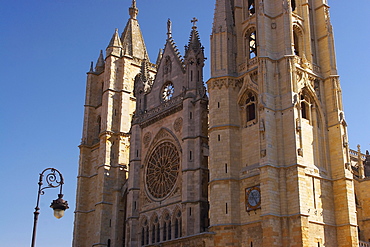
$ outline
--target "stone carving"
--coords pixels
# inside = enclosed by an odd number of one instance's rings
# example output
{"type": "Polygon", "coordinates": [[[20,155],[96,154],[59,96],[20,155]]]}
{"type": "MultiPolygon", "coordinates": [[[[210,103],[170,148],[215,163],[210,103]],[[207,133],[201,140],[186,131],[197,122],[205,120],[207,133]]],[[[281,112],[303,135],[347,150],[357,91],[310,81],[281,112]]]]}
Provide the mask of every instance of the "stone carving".
{"type": "Polygon", "coordinates": [[[151,132],[146,132],[148,133],[145,133],[143,138],[143,142],[145,146],[145,148],[147,148],[151,140],[152,136],[151,132]]]}
{"type": "Polygon", "coordinates": [[[163,129],[161,129],[158,133],[153,140],[153,142],[154,144],[161,140],[162,139],[164,139],[170,136],[170,135],[167,130],[163,129]]]}
{"type": "Polygon", "coordinates": [[[167,74],[171,72],[172,64],[171,60],[169,56],[166,56],[163,70],[164,74],[167,74]]]}
{"type": "Polygon", "coordinates": [[[231,87],[235,89],[236,88],[240,89],[242,85],[240,81],[241,80],[230,79],[232,78],[226,78],[228,79],[223,79],[215,80],[211,82],[210,89],[215,89],[217,86],[220,90],[223,87],[227,88],[231,87]]]}
{"type": "Polygon", "coordinates": [[[173,125],[174,129],[176,132],[180,132],[182,128],[183,123],[183,119],[180,117],[176,119],[173,125]]]}

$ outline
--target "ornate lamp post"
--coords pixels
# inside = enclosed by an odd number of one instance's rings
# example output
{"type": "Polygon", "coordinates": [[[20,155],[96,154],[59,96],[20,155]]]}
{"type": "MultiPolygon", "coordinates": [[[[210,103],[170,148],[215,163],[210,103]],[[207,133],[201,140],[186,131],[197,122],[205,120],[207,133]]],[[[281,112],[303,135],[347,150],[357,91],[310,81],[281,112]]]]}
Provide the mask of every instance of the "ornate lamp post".
{"type": "Polygon", "coordinates": [[[35,247],[36,235],[36,230],[39,212],[40,208],[39,207],[40,195],[44,195],[44,190],[48,188],[55,188],[60,187],[60,192],[57,199],[52,201],[50,206],[54,211],[54,216],[58,219],[63,217],[65,210],[69,208],[67,201],[63,200],[62,188],[64,181],[62,174],[58,170],[54,168],[47,168],[40,173],[38,185],[38,192],[37,201],[34,213],[34,219],[32,239],[31,247],[35,247]],[[43,179],[46,173],[45,181],[47,185],[43,186],[43,179]]]}

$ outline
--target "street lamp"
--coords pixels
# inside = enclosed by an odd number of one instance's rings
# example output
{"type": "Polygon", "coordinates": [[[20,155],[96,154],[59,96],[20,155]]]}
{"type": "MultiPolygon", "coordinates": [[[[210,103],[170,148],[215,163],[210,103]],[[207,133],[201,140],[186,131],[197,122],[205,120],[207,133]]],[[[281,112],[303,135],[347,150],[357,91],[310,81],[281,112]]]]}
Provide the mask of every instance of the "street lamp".
{"type": "Polygon", "coordinates": [[[34,213],[34,219],[32,239],[31,247],[35,247],[36,235],[36,230],[39,212],[40,208],[39,207],[40,195],[44,195],[44,190],[48,188],[55,188],[60,187],[60,192],[57,199],[52,201],[50,206],[54,211],[54,216],[58,219],[63,217],[65,210],[69,208],[67,201],[63,200],[62,188],[64,181],[62,174],[58,170],[54,168],[46,168],[40,173],[38,185],[38,192],[37,201],[34,213]],[[47,185],[43,187],[43,180],[45,172],[47,172],[45,179],[47,185]]]}

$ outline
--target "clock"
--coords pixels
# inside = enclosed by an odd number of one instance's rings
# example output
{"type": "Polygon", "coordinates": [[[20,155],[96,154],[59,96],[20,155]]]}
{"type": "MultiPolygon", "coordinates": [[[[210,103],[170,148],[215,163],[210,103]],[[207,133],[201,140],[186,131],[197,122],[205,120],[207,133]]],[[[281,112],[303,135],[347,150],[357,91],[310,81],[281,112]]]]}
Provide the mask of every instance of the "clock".
{"type": "Polygon", "coordinates": [[[167,83],[166,83],[162,90],[161,95],[161,99],[165,102],[169,101],[173,96],[174,92],[174,87],[173,83],[169,82],[167,83]]]}
{"type": "Polygon", "coordinates": [[[254,209],[260,208],[261,204],[261,194],[259,186],[253,186],[255,187],[247,188],[246,191],[246,207],[247,211],[256,210],[254,209]]]}

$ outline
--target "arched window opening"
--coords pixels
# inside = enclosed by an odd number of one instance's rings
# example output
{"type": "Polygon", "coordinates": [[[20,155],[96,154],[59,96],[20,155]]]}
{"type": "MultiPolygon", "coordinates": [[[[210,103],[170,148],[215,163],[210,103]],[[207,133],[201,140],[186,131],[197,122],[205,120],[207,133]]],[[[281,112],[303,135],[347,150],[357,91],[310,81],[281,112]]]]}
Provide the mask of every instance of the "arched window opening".
{"type": "Polygon", "coordinates": [[[155,243],[160,241],[159,234],[160,233],[159,228],[159,221],[157,216],[156,216],[153,221],[152,226],[152,237],[151,241],[153,241],[150,243],[155,243]]]}
{"type": "Polygon", "coordinates": [[[168,224],[168,240],[171,240],[171,230],[172,224],[171,226],[171,221],[169,221],[168,224]]]}
{"type": "Polygon", "coordinates": [[[301,105],[302,118],[308,119],[308,112],[307,114],[308,109],[306,108],[308,108],[306,103],[304,102],[302,102],[301,105]]]}
{"type": "Polygon", "coordinates": [[[143,246],[145,243],[145,229],[143,226],[141,234],[141,245],[143,246]]]}
{"type": "Polygon", "coordinates": [[[156,225],[153,225],[152,228],[152,241],[151,239],[152,243],[154,243],[156,242],[156,225]]]}
{"type": "Polygon", "coordinates": [[[146,226],[146,238],[145,236],[146,240],[146,244],[148,245],[149,243],[149,226],[146,226]]]}
{"type": "Polygon", "coordinates": [[[175,224],[175,238],[178,238],[182,236],[181,225],[181,211],[179,210],[176,215],[175,224]]]}
{"type": "Polygon", "coordinates": [[[301,114],[302,118],[309,120],[310,120],[310,106],[311,102],[309,97],[307,95],[303,94],[301,96],[301,114]]]}
{"type": "Polygon", "coordinates": [[[249,59],[255,58],[257,55],[256,31],[254,30],[247,34],[247,39],[248,47],[247,47],[249,59]]]}
{"type": "Polygon", "coordinates": [[[246,102],[246,121],[248,122],[256,119],[256,98],[254,94],[250,92],[249,91],[248,96],[246,102]]]}
{"type": "Polygon", "coordinates": [[[164,222],[163,227],[163,241],[166,241],[167,239],[167,224],[168,223],[164,222]]]}
{"type": "Polygon", "coordinates": [[[170,240],[171,240],[171,222],[170,215],[167,213],[164,218],[163,227],[163,241],[170,240]]]}
{"type": "Polygon", "coordinates": [[[299,40],[298,36],[296,31],[293,31],[293,35],[294,49],[294,54],[298,56],[300,55],[299,40]]]}
{"type": "Polygon", "coordinates": [[[295,11],[296,7],[296,1],[295,0],[291,0],[291,5],[292,11],[295,11]]]}
{"type": "Polygon", "coordinates": [[[141,233],[141,245],[143,246],[149,244],[149,231],[148,222],[145,218],[145,220],[142,226],[141,233]]]}
{"type": "Polygon", "coordinates": [[[99,115],[97,118],[97,135],[98,137],[101,131],[101,118],[99,115]]]}
{"type": "MultiPolygon", "coordinates": [[[[102,104],[103,90],[103,82],[100,83],[100,88],[98,88],[97,100],[97,104],[98,106],[102,104]]],[[[99,87],[98,85],[97,87],[99,87]]]]}
{"type": "Polygon", "coordinates": [[[255,1],[253,0],[248,0],[248,10],[249,16],[251,16],[255,14],[255,1]]]}

